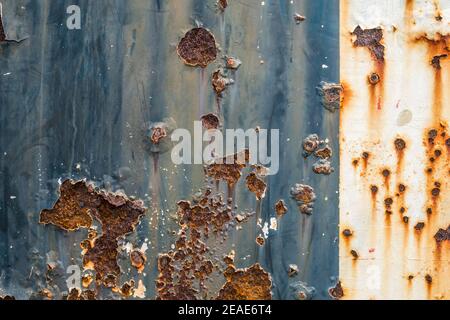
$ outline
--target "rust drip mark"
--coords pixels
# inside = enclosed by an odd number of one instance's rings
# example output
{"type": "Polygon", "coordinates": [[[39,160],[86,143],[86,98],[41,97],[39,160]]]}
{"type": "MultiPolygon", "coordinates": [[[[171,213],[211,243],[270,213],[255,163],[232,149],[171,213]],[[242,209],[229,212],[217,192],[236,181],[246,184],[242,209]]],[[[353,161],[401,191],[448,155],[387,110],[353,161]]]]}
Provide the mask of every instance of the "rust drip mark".
{"type": "Polygon", "coordinates": [[[330,297],[336,300],[342,299],[345,296],[341,281],[339,281],[334,288],[331,288],[328,290],[330,297]]]}
{"type": "Polygon", "coordinates": [[[342,84],[330,83],[322,81],[317,88],[317,94],[322,98],[321,101],[323,107],[329,111],[333,113],[341,108],[343,104],[344,100],[344,88],[342,84]]]}
{"type": "Polygon", "coordinates": [[[188,31],[178,44],[177,49],[177,53],[186,65],[197,67],[206,68],[211,63],[216,60],[218,52],[216,41],[214,35],[208,30],[199,26],[198,28],[194,28],[188,31]]]}
{"type": "Polygon", "coordinates": [[[384,185],[387,190],[389,190],[390,184],[391,171],[388,169],[383,169],[381,173],[384,179],[384,185]]]}
{"type": "Polygon", "coordinates": [[[365,173],[368,167],[368,163],[371,155],[370,154],[369,152],[363,152],[361,156],[363,163],[363,169],[364,173],[365,173]]]}
{"type": "Polygon", "coordinates": [[[246,181],[247,188],[253,193],[256,195],[257,200],[259,200],[264,199],[267,188],[267,184],[261,179],[255,174],[257,173],[252,172],[247,176],[246,181]]]}
{"type": "Polygon", "coordinates": [[[313,188],[307,185],[300,184],[296,184],[291,190],[291,196],[297,203],[299,209],[302,214],[308,215],[312,215],[315,201],[316,199],[316,195],[313,188]]]}
{"type": "Polygon", "coordinates": [[[406,0],[405,3],[405,11],[404,16],[405,22],[404,22],[406,26],[410,26],[411,24],[415,23],[413,15],[414,9],[414,1],[416,0],[406,0]]]}
{"type": "Polygon", "coordinates": [[[374,70],[368,77],[369,89],[369,109],[371,113],[371,116],[375,116],[374,110],[381,110],[384,97],[384,82],[385,56],[385,46],[381,43],[383,39],[383,31],[380,27],[371,29],[363,29],[358,25],[351,34],[356,36],[356,40],[352,43],[356,47],[365,47],[369,50],[374,61],[374,70]]]}
{"type": "Polygon", "coordinates": [[[272,300],[272,281],[271,276],[258,264],[256,264],[247,269],[236,269],[233,265],[229,265],[224,274],[227,280],[218,295],[217,300],[272,300]]]}
{"type": "Polygon", "coordinates": [[[280,199],[275,205],[275,211],[278,217],[283,217],[288,211],[288,209],[286,205],[284,200],[280,199]]]}
{"type": "Polygon", "coordinates": [[[238,181],[242,175],[242,170],[246,167],[250,157],[249,150],[244,151],[239,153],[231,156],[226,157],[222,159],[218,159],[213,163],[206,168],[206,175],[211,178],[217,181],[226,181],[229,187],[233,187],[238,181]]]}
{"type": "Polygon", "coordinates": [[[46,225],[51,224],[68,231],[75,231],[81,228],[90,228],[95,218],[102,226],[102,235],[88,242],[84,241],[82,246],[85,251],[83,262],[86,269],[95,269],[97,281],[107,287],[115,287],[121,271],[117,261],[118,253],[118,239],[133,232],[136,226],[144,215],[146,210],[141,201],[130,200],[126,195],[110,193],[105,191],[97,191],[94,186],[83,181],[75,182],[67,179],[60,187],[60,196],[53,208],[49,210],[42,210],[40,217],[40,223],[46,225]]]}
{"type": "Polygon", "coordinates": [[[401,138],[397,138],[394,142],[395,149],[397,154],[397,174],[400,175],[402,170],[404,157],[404,153],[407,146],[407,145],[404,139],[401,138]]]}

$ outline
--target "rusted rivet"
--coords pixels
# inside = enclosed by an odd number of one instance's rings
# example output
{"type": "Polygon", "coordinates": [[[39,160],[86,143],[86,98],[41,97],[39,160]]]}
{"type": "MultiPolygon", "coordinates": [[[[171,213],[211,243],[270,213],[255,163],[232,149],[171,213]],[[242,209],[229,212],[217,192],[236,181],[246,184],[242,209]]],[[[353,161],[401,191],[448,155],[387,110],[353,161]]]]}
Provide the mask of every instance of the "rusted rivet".
{"type": "Polygon", "coordinates": [[[408,216],[404,216],[403,218],[403,222],[406,224],[410,223],[409,222],[409,217],[408,216]]]}
{"type": "Polygon", "coordinates": [[[384,202],[387,207],[390,207],[393,203],[393,199],[391,198],[386,198],[384,202]]]}
{"type": "Polygon", "coordinates": [[[359,255],[357,251],[355,250],[351,250],[350,252],[352,256],[356,259],[360,258],[359,257],[359,255]]]}
{"type": "Polygon", "coordinates": [[[371,187],[371,191],[373,195],[374,194],[378,193],[379,189],[376,185],[372,185],[371,187]]]}
{"type": "Polygon", "coordinates": [[[431,284],[433,280],[431,275],[427,274],[425,277],[426,282],[429,284],[431,284]]]}
{"type": "Polygon", "coordinates": [[[389,177],[391,173],[390,170],[386,169],[385,168],[382,172],[382,174],[385,178],[389,177]]]}
{"type": "Polygon", "coordinates": [[[434,197],[438,197],[440,194],[440,189],[438,188],[433,188],[431,192],[432,196],[434,197]]]}
{"type": "Polygon", "coordinates": [[[356,166],[354,167],[358,166],[359,162],[359,160],[355,159],[356,160],[353,160],[352,164],[354,165],[352,166],[356,166]]]}
{"type": "Polygon", "coordinates": [[[403,139],[399,138],[397,139],[396,139],[394,143],[396,150],[401,151],[405,149],[406,147],[406,143],[403,139]]]}
{"type": "Polygon", "coordinates": [[[432,168],[428,168],[426,172],[429,174],[430,174],[434,171],[433,170],[432,168]]]}
{"type": "Polygon", "coordinates": [[[415,278],[414,277],[413,275],[409,275],[408,278],[409,281],[411,281],[415,278]]]}
{"type": "Polygon", "coordinates": [[[404,193],[406,190],[406,186],[403,184],[399,184],[399,187],[398,188],[400,193],[404,193]]]}
{"type": "Polygon", "coordinates": [[[415,227],[414,227],[416,231],[420,231],[424,229],[425,225],[425,224],[424,222],[421,222],[417,223],[415,227]]]}
{"type": "Polygon", "coordinates": [[[353,233],[350,229],[346,229],[343,231],[343,235],[346,237],[350,237],[354,234],[353,233]]]}
{"type": "Polygon", "coordinates": [[[428,141],[430,144],[434,144],[434,141],[438,135],[438,131],[435,129],[431,129],[428,133],[428,141]]]}
{"type": "Polygon", "coordinates": [[[406,212],[406,209],[403,207],[400,208],[400,213],[403,214],[406,212]]]}
{"type": "Polygon", "coordinates": [[[362,154],[362,158],[366,160],[369,159],[370,155],[368,152],[363,152],[362,154]]]}
{"type": "Polygon", "coordinates": [[[380,76],[376,73],[374,72],[370,74],[368,78],[370,83],[370,84],[375,85],[379,83],[381,79],[380,76]]]}
{"type": "Polygon", "coordinates": [[[450,147],[450,138],[446,140],[445,143],[447,147],[450,147]]]}
{"type": "Polygon", "coordinates": [[[442,155],[442,151],[440,150],[435,150],[434,153],[435,157],[437,158],[441,156],[442,155]]]}

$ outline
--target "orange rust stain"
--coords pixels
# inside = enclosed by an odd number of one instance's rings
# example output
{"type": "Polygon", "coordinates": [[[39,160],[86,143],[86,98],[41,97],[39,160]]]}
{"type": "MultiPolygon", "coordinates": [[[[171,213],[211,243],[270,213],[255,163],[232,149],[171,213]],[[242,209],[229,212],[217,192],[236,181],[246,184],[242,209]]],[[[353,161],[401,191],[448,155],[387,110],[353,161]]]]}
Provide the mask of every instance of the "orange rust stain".
{"type": "Polygon", "coordinates": [[[342,108],[344,111],[346,106],[347,106],[354,96],[353,90],[352,89],[349,83],[345,81],[341,81],[341,85],[343,88],[343,99],[342,108]]]}
{"type": "Polygon", "coordinates": [[[409,26],[414,23],[413,13],[414,9],[414,1],[416,0],[407,0],[405,1],[404,20],[405,26],[409,26]]]}

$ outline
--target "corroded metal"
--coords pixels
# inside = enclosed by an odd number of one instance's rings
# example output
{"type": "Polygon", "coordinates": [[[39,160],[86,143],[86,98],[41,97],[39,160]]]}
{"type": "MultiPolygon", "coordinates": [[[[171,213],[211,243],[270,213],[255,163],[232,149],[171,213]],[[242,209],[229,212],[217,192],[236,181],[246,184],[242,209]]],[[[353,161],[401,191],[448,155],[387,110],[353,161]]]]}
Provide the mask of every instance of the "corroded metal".
{"type": "Polygon", "coordinates": [[[450,220],[449,150],[445,143],[449,136],[450,107],[450,62],[447,58],[450,27],[450,1],[407,0],[403,1],[371,1],[350,0],[341,2],[341,78],[344,88],[344,104],[341,110],[340,148],[340,224],[342,233],[340,243],[340,278],[345,299],[450,299],[450,285],[449,244],[435,239],[442,239],[450,220]]]}

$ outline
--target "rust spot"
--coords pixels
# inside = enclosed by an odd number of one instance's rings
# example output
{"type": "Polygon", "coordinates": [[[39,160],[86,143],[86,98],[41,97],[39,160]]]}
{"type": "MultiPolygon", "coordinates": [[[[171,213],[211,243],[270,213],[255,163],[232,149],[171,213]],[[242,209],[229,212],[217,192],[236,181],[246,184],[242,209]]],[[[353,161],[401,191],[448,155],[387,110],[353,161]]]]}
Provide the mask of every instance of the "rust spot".
{"type": "Polygon", "coordinates": [[[214,35],[206,29],[201,27],[191,29],[191,30],[186,33],[179,43],[177,49],[177,53],[186,65],[205,68],[212,62],[216,60],[218,51],[214,35]]]}
{"type": "Polygon", "coordinates": [[[72,288],[66,298],[66,300],[70,301],[89,300],[89,301],[96,300],[96,294],[93,290],[89,290],[81,291],[80,290],[76,288],[72,288]]]}
{"type": "Polygon", "coordinates": [[[334,172],[334,168],[332,167],[331,162],[325,159],[320,159],[320,160],[316,162],[313,166],[313,172],[317,174],[329,175],[333,173],[334,172]]]}
{"type": "Polygon", "coordinates": [[[344,292],[341,281],[339,281],[334,288],[330,288],[328,291],[330,296],[334,299],[338,300],[344,297],[344,292]]]}
{"type": "Polygon", "coordinates": [[[359,160],[358,159],[354,159],[352,162],[352,165],[356,168],[359,164],[359,160]]]}
{"type": "Polygon", "coordinates": [[[403,151],[406,147],[406,143],[403,139],[399,138],[397,139],[396,139],[394,143],[396,150],[400,152],[401,151],[403,151]]]}
{"type": "Polygon", "coordinates": [[[265,241],[264,237],[260,236],[259,235],[256,239],[256,241],[257,245],[262,246],[264,246],[265,242],[265,241]]]}
{"type": "Polygon", "coordinates": [[[164,126],[157,126],[157,127],[153,127],[151,130],[151,136],[150,138],[153,144],[159,144],[161,140],[167,137],[167,132],[164,126]]]}
{"type": "Polygon", "coordinates": [[[294,264],[290,264],[289,267],[288,272],[288,276],[290,277],[294,277],[298,275],[299,271],[299,270],[298,266],[294,264]]]}
{"type": "Polygon", "coordinates": [[[225,65],[227,69],[237,70],[242,65],[242,61],[234,57],[228,56],[226,56],[224,57],[225,61],[225,65]]]}
{"type": "Polygon", "coordinates": [[[218,8],[223,12],[225,11],[228,6],[228,0],[218,0],[217,3],[218,8]]]}
{"type": "Polygon", "coordinates": [[[327,160],[331,158],[333,153],[331,148],[328,146],[325,147],[320,149],[315,152],[315,156],[322,159],[326,159],[327,160]]]}
{"type": "Polygon", "coordinates": [[[267,189],[267,185],[262,179],[258,178],[256,174],[252,172],[247,176],[246,181],[247,188],[253,193],[255,194],[257,199],[260,200],[265,197],[266,189],[267,189]]]}
{"type": "Polygon", "coordinates": [[[321,143],[320,140],[319,136],[317,134],[313,134],[304,139],[303,144],[304,156],[307,157],[316,151],[320,144],[321,143]]]}
{"type": "Polygon", "coordinates": [[[385,47],[381,43],[383,36],[383,30],[380,28],[367,29],[363,29],[359,26],[357,26],[352,34],[357,37],[354,42],[354,46],[359,47],[367,47],[370,51],[373,57],[378,61],[384,61],[384,55],[385,47]]]}
{"type": "Polygon", "coordinates": [[[378,193],[379,189],[376,185],[373,185],[369,188],[371,189],[371,193],[374,195],[376,195],[378,193]]]}
{"type": "Polygon", "coordinates": [[[131,265],[135,268],[140,272],[141,272],[144,270],[147,259],[146,255],[140,250],[134,250],[130,252],[130,255],[131,265]]]}
{"type": "Polygon", "coordinates": [[[359,255],[357,251],[355,250],[351,250],[350,253],[353,257],[354,259],[358,259],[359,257],[359,255]]]}
{"type": "Polygon", "coordinates": [[[203,127],[207,130],[218,129],[220,126],[220,120],[218,116],[212,113],[208,113],[210,114],[203,115],[201,118],[202,123],[203,127]]]}
{"type": "Polygon", "coordinates": [[[431,275],[427,274],[425,277],[426,282],[429,284],[431,284],[433,281],[433,279],[431,275]]]}
{"type": "Polygon", "coordinates": [[[300,184],[296,184],[291,190],[291,194],[292,198],[296,201],[300,211],[302,214],[311,215],[313,211],[314,203],[316,199],[316,196],[313,188],[307,185],[300,184]]]}
{"type": "Polygon", "coordinates": [[[132,279],[131,281],[124,283],[120,289],[120,293],[122,296],[127,298],[133,296],[134,292],[135,283],[132,279]]]}
{"type": "Polygon", "coordinates": [[[436,241],[438,244],[444,241],[449,240],[450,240],[450,224],[449,226],[446,230],[444,229],[439,229],[437,233],[436,233],[434,237],[436,241]]]}
{"type": "Polygon", "coordinates": [[[416,231],[422,231],[424,229],[425,225],[425,223],[423,222],[418,222],[415,227],[414,227],[416,231]]]}
{"type": "Polygon", "coordinates": [[[440,70],[441,68],[441,59],[444,59],[448,57],[448,55],[446,54],[441,54],[433,57],[430,63],[435,69],[440,70]]]}
{"type": "Polygon", "coordinates": [[[221,159],[216,160],[216,162],[206,167],[206,175],[212,178],[217,181],[223,180],[227,182],[229,186],[234,186],[242,176],[242,170],[247,166],[246,164],[249,160],[249,153],[247,149],[246,151],[221,159]]]}
{"type": "Polygon", "coordinates": [[[294,16],[294,22],[295,20],[296,24],[300,24],[302,22],[306,20],[306,17],[299,14],[300,13],[295,13],[294,16]]]}
{"type": "Polygon", "coordinates": [[[324,82],[321,82],[317,90],[318,95],[322,98],[322,104],[325,108],[331,112],[336,112],[334,111],[339,110],[343,103],[344,99],[344,87],[340,84],[324,82]]]}
{"type": "Polygon", "coordinates": [[[281,217],[285,215],[288,211],[288,209],[284,201],[285,200],[279,200],[275,205],[275,210],[278,217],[281,217]]]}
{"type": "Polygon", "coordinates": [[[229,85],[233,84],[233,80],[230,79],[226,77],[225,76],[222,69],[217,69],[217,70],[213,72],[212,79],[212,86],[215,92],[218,99],[222,97],[223,92],[226,90],[229,85]]]}
{"type": "Polygon", "coordinates": [[[272,285],[272,281],[270,275],[258,264],[256,264],[247,269],[236,269],[232,268],[225,274],[227,281],[218,294],[217,300],[272,300],[272,295],[271,291],[272,285]]]}
{"type": "Polygon", "coordinates": [[[102,235],[94,240],[87,248],[83,259],[83,263],[86,269],[94,268],[97,280],[107,286],[106,279],[114,278],[114,284],[120,274],[120,268],[117,262],[118,252],[118,239],[134,231],[137,224],[145,213],[145,209],[141,201],[134,201],[121,194],[115,194],[96,190],[93,185],[89,185],[84,181],[75,182],[67,179],[60,187],[60,197],[51,210],[43,210],[40,215],[40,224],[52,224],[64,230],[73,231],[83,228],[90,228],[94,217],[102,226],[102,235]]]}

